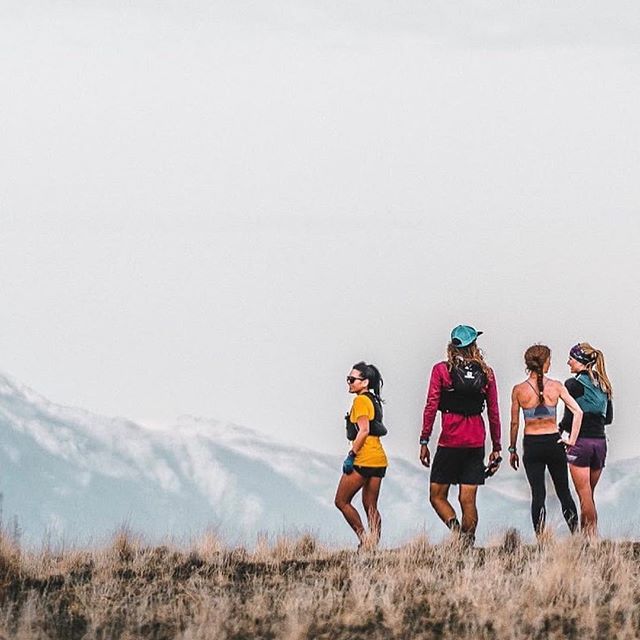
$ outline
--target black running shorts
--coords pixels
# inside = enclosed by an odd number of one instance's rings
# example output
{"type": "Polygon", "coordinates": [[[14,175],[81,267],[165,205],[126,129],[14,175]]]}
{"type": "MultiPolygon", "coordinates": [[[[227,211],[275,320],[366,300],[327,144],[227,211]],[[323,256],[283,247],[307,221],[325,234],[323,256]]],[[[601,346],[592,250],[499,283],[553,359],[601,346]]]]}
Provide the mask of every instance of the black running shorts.
{"type": "Polygon", "coordinates": [[[373,467],[354,465],[354,470],[364,477],[367,478],[375,477],[382,478],[386,475],[386,467],[373,467]]]}
{"type": "Polygon", "coordinates": [[[444,484],[458,484],[483,485],[485,481],[484,472],[484,447],[469,448],[438,447],[431,464],[430,482],[444,484]]]}

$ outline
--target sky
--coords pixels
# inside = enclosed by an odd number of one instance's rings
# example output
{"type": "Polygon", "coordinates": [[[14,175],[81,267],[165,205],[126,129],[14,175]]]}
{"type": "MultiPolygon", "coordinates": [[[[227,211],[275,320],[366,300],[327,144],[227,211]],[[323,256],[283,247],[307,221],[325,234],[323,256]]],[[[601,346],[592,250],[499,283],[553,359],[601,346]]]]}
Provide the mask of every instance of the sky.
{"type": "Polygon", "coordinates": [[[0,368],[56,402],[163,426],[185,414],[225,420],[328,453],[345,449],[342,417],[351,402],[343,380],[354,362],[365,358],[383,370],[388,452],[415,458],[430,367],[443,356],[451,327],[465,322],[485,331],[479,341],[497,374],[506,441],[510,387],[524,378],[523,351],[539,341],[553,348],[552,376],[567,378],[566,353],[573,343],[585,339],[604,351],[614,388],[616,419],[609,432],[611,459],[640,455],[634,420],[640,407],[632,376],[639,315],[640,147],[640,7],[634,2],[420,2],[416,0],[332,2],[87,1],[8,0],[0,7],[0,77],[2,81],[0,171],[0,368]]]}

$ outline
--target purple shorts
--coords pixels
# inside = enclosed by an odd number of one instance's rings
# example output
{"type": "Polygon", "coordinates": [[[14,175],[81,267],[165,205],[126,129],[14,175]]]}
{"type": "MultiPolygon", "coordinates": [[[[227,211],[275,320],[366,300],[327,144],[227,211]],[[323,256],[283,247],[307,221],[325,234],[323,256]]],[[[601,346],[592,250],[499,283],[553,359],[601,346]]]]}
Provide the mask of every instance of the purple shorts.
{"type": "Polygon", "coordinates": [[[569,448],[566,455],[568,463],[580,467],[588,467],[595,470],[604,468],[607,450],[606,440],[603,438],[583,438],[579,437],[574,446],[569,448]]]}

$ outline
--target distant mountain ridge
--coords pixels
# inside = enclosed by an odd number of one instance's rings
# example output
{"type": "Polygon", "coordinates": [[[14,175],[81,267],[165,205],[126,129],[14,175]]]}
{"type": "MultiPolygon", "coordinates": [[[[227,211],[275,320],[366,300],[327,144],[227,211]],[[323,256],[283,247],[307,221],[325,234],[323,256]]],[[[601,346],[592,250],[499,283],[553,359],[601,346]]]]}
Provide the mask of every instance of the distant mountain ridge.
{"type": "MultiPolygon", "coordinates": [[[[16,514],[26,543],[37,544],[47,536],[79,543],[103,539],[124,523],[153,540],[168,536],[183,540],[212,528],[229,541],[251,544],[261,532],[273,534],[310,531],[329,543],[343,544],[354,539],[332,502],[340,473],[341,455],[329,455],[277,442],[258,432],[239,426],[186,416],[167,429],[151,430],[126,419],[102,417],[84,410],[59,406],[5,375],[0,375],[0,485],[5,519],[16,514]]],[[[438,540],[445,532],[428,504],[428,473],[419,464],[392,456],[380,499],[385,543],[394,545],[421,532],[438,540]]],[[[505,466],[479,493],[480,522],[478,539],[487,541],[511,525],[530,535],[528,486],[523,472],[516,474],[505,466]]],[[[598,496],[603,534],[618,537],[632,537],[640,525],[640,514],[635,498],[640,487],[638,459],[613,463],[604,474],[598,496]]],[[[549,520],[563,530],[553,490],[548,491],[549,520]]]]}

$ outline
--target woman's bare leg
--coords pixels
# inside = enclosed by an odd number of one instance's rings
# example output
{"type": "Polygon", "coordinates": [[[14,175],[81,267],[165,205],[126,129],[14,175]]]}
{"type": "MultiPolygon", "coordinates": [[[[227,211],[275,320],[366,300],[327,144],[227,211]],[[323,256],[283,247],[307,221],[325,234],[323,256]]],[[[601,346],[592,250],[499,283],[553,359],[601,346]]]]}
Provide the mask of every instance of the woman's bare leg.
{"type": "Polygon", "coordinates": [[[379,541],[381,532],[381,517],[377,507],[377,503],[381,486],[382,478],[372,477],[365,480],[362,497],[363,504],[367,517],[372,544],[377,545],[379,541]]]}
{"type": "Polygon", "coordinates": [[[592,501],[594,505],[595,520],[596,530],[597,526],[598,517],[597,510],[595,506],[595,489],[597,484],[599,480],[603,469],[590,469],[590,485],[591,489],[592,501]]]}
{"type": "Polygon", "coordinates": [[[351,504],[351,502],[356,493],[363,487],[365,480],[360,474],[355,471],[348,475],[344,474],[342,475],[337,489],[334,504],[340,510],[347,521],[358,537],[361,542],[363,540],[364,528],[359,513],[351,504]]]}
{"type": "Polygon", "coordinates": [[[592,470],[588,467],[581,467],[570,464],[569,467],[574,485],[578,494],[581,510],[581,530],[588,535],[593,536],[597,536],[597,514],[595,504],[593,498],[593,488],[591,482],[591,476],[592,470]]]}

